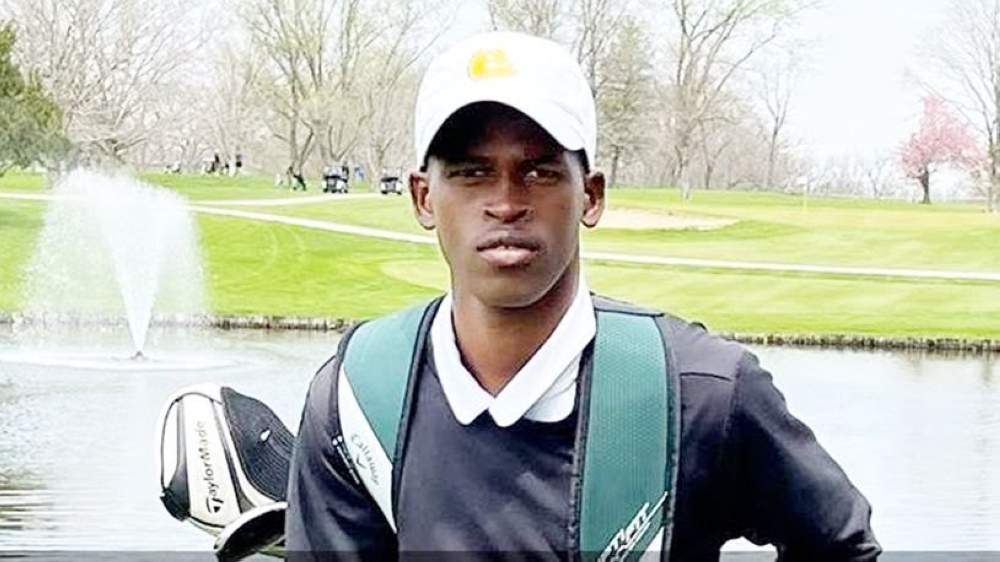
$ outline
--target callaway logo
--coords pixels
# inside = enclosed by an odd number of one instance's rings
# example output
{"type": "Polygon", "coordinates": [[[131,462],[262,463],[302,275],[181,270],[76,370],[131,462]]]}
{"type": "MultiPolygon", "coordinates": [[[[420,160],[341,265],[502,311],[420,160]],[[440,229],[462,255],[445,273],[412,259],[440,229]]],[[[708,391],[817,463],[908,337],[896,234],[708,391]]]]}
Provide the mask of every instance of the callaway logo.
{"type": "Polygon", "coordinates": [[[356,485],[361,485],[362,483],[354,462],[351,461],[349,453],[346,446],[343,435],[339,435],[333,439],[333,445],[341,460],[347,468],[352,479],[356,485]]]}
{"type": "Polygon", "coordinates": [[[649,502],[645,503],[627,525],[617,531],[598,559],[598,562],[617,562],[622,560],[636,547],[651,525],[653,516],[661,509],[667,497],[666,491],[659,499],[656,504],[651,507],[649,502]]]}
{"type": "Polygon", "coordinates": [[[198,437],[198,452],[202,465],[203,474],[202,478],[206,484],[208,493],[205,504],[209,513],[216,514],[221,511],[225,503],[220,494],[219,486],[215,479],[215,477],[211,454],[208,443],[208,433],[203,422],[199,420],[196,424],[196,430],[198,437]]]}
{"type": "Polygon", "coordinates": [[[360,452],[355,454],[353,459],[356,466],[361,471],[369,474],[374,485],[379,486],[379,476],[374,463],[374,459],[370,448],[356,432],[351,435],[351,442],[360,452]]]}

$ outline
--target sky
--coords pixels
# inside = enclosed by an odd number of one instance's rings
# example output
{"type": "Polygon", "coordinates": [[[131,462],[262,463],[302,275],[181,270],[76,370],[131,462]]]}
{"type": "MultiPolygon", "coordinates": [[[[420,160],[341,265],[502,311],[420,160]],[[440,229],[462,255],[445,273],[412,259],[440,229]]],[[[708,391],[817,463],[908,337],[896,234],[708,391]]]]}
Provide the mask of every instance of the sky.
{"type": "Polygon", "coordinates": [[[918,48],[933,32],[934,26],[944,19],[948,0],[827,0],[827,7],[801,22],[801,35],[814,39],[807,62],[808,66],[801,79],[789,115],[788,131],[805,142],[803,148],[819,157],[875,155],[894,152],[913,131],[919,118],[921,89],[907,71],[920,63],[918,48]]]}

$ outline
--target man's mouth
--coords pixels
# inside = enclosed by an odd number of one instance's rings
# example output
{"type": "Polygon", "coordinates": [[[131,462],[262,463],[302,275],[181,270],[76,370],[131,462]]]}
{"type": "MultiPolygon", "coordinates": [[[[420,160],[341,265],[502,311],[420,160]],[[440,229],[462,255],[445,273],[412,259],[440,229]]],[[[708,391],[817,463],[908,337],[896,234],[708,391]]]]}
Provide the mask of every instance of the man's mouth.
{"type": "Polygon", "coordinates": [[[533,239],[524,235],[506,234],[499,234],[489,237],[476,246],[477,252],[490,265],[497,268],[510,268],[523,267],[529,264],[540,251],[541,245],[533,239]]]}

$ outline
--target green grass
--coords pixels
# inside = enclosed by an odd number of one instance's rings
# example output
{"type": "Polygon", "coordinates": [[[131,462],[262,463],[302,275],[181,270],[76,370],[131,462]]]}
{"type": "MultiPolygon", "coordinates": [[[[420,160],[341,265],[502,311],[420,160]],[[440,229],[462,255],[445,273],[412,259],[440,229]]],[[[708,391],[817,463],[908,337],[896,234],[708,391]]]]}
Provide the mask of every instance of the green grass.
{"type": "Polygon", "coordinates": [[[587,234],[588,247],[595,250],[621,252],[626,245],[629,252],[717,259],[882,267],[906,267],[944,269],[1000,270],[1000,216],[987,214],[979,207],[960,205],[941,205],[925,206],[910,203],[837,199],[812,199],[805,207],[801,198],[777,194],[708,192],[696,194],[693,202],[682,202],[678,193],[671,190],[620,190],[609,194],[611,204],[625,208],[727,218],[742,221],[718,231],[648,232],[638,235],[633,232],[595,231],[587,234]]]}
{"type": "MultiPolygon", "coordinates": [[[[303,192],[274,188],[274,177],[253,176],[223,177],[208,175],[178,175],[158,173],[138,175],[142,181],[171,189],[194,201],[238,199],[267,199],[305,197],[318,194],[317,178],[310,178],[310,191],[303,192]]],[[[25,172],[12,171],[0,177],[0,192],[39,192],[48,188],[48,180],[44,175],[25,172]]],[[[359,193],[368,191],[368,184],[358,183],[352,185],[352,191],[359,193]]]]}
{"type": "Polygon", "coordinates": [[[408,280],[406,276],[394,276],[387,272],[393,263],[420,263],[433,268],[438,252],[431,246],[395,243],[352,236],[317,232],[309,229],[221,217],[202,216],[197,220],[203,241],[211,302],[214,312],[222,314],[256,314],[354,318],[362,318],[389,311],[435,294],[437,290],[408,280]]]}
{"type": "Polygon", "coordinates": [[[0,193],[5,192],[37,192],[46,189],[48,184],[44,175],[15,171],[10,171],[0,177],[0,193]]]}
{"type": "Polygon", "coordinates": [[[21,273],[29,262],[36,240],[42,229],[44,206],[41,202],[0,199],[0,310],[11,311],[18,310],[21,305],[22,284],[21,273]]]}
{"type": "Polygon", "coordinates": [[[974,337],[994,339],[1000,337],[1000,283],[960,283],[940,281],[918,281],[768,273],[656,269],[633,266],[591,264],[587,267],[588,279],[595,290],[659,308],[689,319],[696,319],[719,331],[753,333],[882,335],[921,337],[974,337]]]}
{"type": "MultiPolygon", "coordinates": [[[[1000,283],[956,282],[828,276],[763,272],[724,272],[688,268],[678,269],[589,261],[583,266],[588,283],[595,292],[667,311],[690,320],[699,320],[715,331],[751,333],[816,334],[846,334],[909,337],[969,337],[994,339],[1000,337],[1000,283]]],[[[393,277],[424,286],[433,291],[447,287],[447,273],[443,260],[433,264],[422,260],[400,262],[387,266],[383,271],[393,277]]]]}
{"type": "MultiPolygon", "coordinates": [[[[145,174],[139,177],[144,181],[169,188],[194,201],[237,199],[264,199],[306,197],[320,194],[316,178],[306,178],[310,188],[305,192],[289,190],[285,188],[275,188],[273,177],[254,176],[222,177],[203,175],[145,174]]],[[[362,193],[368,191],[368,184],[356,183],[351,186],[352,192],[362,193]]]]}
{"type": "Polygon", "coordinates": [[[302,206],[262,207],[254,209],[262,212],[304,218],[308,218],[415,234],[428,234],[417,223],[413,213],[409,196],[380,196],[372,199],[338,200],[302,206]]]}
{"type": "MultiPolygon", "coordinates": [[[[724,260],[869,267],[889,267],[983,271],[1000,271],[1000,216],[986,214],[978,209],[960,206],[924,206],[903,203],[836,200],[814,201],[806,209],[793,197],[769,194],[720,193],[698,194],[695,203],[683,203],[672,191],[616,190],[609,194],[609,207],[686,215],[718,217],[736,220],[736,224],[715,230],[630,230],[599,227],[583,233],[583,249],[593,251],[724,260]]],[[[405,196],[259,209],[275,213],[421,234],[405,196]]]]}
{"type": "MultiPolygon", "coordinates": [[[[775,194],[696,193],[694,201],[685,203],[671,190],[616,190],[608,194],[613,207],[737,219],[733,226],[711,231],[635,230],[598,229],[584,234],[585,249],[705,258],[884,267],[914,267],[1000,271],[1000,218],[961,205],[928,207],[903,203],[812,199],[805,208],[800,199],[775,194]]],[[[663,309],[705,323],[717,331],[1000,338],[1000,283],[955,282],[676,268],[589,262],[584,265],[590,286],[600,293],[663,309]]],[[[447,285],[447,269],[435,247],[368,239],[268,223],[204,215],[197,218],[205,258],[211,311],[218,314],[263,314],[352,318],[368,317],[435,295],[447,285]]],[[[21,303],[19,276],[42,226],[45,203],[0,199],[0,310],[17,311],[21,303]]],[[[290,206],[260,207],[252,210],[329,220],[405,232],[423,233],[413,219],[408,198],[394,196],[290,206]]],[[[231,178],[146,176],[196,200],[289,197],[290,192],[274,189],[268,178],[231,178]]],[[[23,175],[0,178],[0,191],[35,191],[45,188],[39,178],[23,175]]]]}

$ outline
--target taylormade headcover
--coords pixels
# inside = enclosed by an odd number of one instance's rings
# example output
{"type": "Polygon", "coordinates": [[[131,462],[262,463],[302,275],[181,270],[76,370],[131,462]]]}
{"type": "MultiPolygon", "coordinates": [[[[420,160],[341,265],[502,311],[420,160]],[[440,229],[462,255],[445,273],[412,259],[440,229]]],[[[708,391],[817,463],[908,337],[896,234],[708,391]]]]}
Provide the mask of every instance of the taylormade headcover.
{"type": "Polygon", "coordinates": [[[261,402],[237,392],[231,388],[209,383],[185,388],[170,398],[161,414],[159,423],[161,500],[170,514],[178,520],[185,520],[214,535],[219,535],[225,527],[250,510],[284,500],[294,436],[269,407],[261,402]]]}

